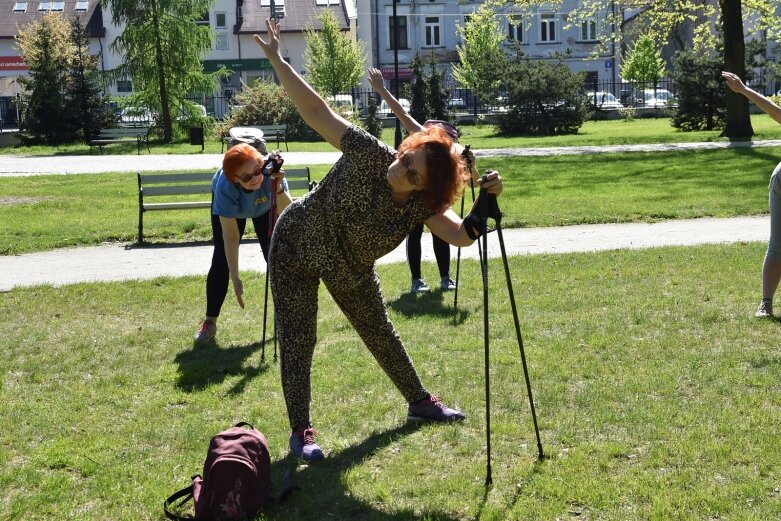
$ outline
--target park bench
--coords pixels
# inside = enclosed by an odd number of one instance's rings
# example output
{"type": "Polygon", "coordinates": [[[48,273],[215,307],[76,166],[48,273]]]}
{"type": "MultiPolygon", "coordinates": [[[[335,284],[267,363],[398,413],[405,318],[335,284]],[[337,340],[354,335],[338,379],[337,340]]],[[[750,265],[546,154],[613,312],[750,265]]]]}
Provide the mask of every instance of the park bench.
{"type": "MultiPolygon", "coordinates": [[[[246,126],[249,128],[255,128],[261,130],[263,133],[263,139],[268,143],[272,141],[276,141],[276,149],[279,149],[280,142],[284,143],[286,147],[286,151],[289,151],[286,137],[287,135],[287,124],[279,124],[277,125],[264,125],[246,126]]],[[[229,134],[226,132],[222,134],[222,147],[221,151],[224,151],[225,144],[230,142],[231,138],[229,134]]]]}
{"type": "Polygon", "coordinates": [[[138,152],[139,156],[142,143],[146,145],[149,152],[149,135],[151,127],[120,127],[116,128],[103,128],[98,135],[90,140],[90,153],[92,153],[93,146],[98,146],[102,155],[102,147],[107,144],[133,142],[137,143],[138,152]]]}
{"type": "MultiPolygon", "coordinates": [[[[138,187],[139,215],[138,224],[138,244],[143,243],[143,219],[145,211],[153,211],[206,208],[211,208],[212,179],[214,173],[185,173],[147,174],[137,173],[138,187]],[[154,202],[149,202],[149,198],[154,198],[154,202]]],[[[306,192],[313,186],[310,176],[309,167],[285,169],[285,174],[291,195],[294,199],[306,192]]]]}

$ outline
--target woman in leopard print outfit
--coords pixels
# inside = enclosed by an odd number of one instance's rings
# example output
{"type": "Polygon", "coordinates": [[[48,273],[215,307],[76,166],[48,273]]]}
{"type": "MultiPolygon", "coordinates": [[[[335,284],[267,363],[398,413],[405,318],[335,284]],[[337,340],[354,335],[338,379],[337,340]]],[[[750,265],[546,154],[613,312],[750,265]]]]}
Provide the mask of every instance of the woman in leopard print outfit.
{"type": "MultiPolygon", "coordinates": [[[[470,176],[445,131],[437,126],[411,135],[402,143],[397,152],[334,113],[329,106],[280,55],[280,31],[277,22],[267,20],[268,33],[265,41],[255,34],[255,39],[265,52],[288,95],[293,99],[303,119],[327,141],[342,151],[343,155],[314,190],[288,207],[281,215],[272,236],[269,271],[277,317],[277,333],[280,343],[282,384],[291,427],[290,448],[295,455],[309,461],[324,457],[310,424],[311,366],[316,339],[316,319],[318,288],[321,280],[385,372],[408,402],[408,420],[457,421],[465,418],[461,412],[447,407],[437,398],[426,391],[387,313],[374,266],[376,260],[397,247],[415,225],[424,222],[432,232],[455,246],[469,246],[478,235],[449,208],[470,176]]],[[[491,193],[500,194],[502,186],[500,177],[494,171],[482,185],[491,193]]]]}

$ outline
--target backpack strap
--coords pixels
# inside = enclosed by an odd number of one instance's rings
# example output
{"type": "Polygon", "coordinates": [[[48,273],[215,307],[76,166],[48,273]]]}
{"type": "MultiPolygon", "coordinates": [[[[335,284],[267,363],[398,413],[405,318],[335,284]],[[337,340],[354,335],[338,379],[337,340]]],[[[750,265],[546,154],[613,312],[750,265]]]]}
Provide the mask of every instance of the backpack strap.
{"type": "Polygon", "coordinates": [[[233,426],[236,427],[248,427],[253,430],[255,430],[255,427],[251,424],[247,422],[242,421],[233,426]]]}
{"type": "Polygon", "coordinates": [[[185,517],[172,513],[168,508],[176,501],[181,499],[180,505],[193,498],[194,487],[192,484],[176,492],[167,498],[164,502],[164,511],[167,518],[173,521],[189,521],[195,519],[190,516],[185,517]]]}

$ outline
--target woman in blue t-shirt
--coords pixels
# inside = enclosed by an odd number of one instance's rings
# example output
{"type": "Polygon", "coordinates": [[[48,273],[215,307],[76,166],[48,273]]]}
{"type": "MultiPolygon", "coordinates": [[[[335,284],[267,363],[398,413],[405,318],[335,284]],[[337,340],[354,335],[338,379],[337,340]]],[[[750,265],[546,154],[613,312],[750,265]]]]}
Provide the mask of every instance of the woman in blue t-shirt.
{"type": "Polygon", "coordinates": [[[217,320],[231,280],[238,303],[243,308],[243,284],[239,275],[239,245],[245,229],[247,219],[251,219],[265,260],[268,261],[268,251],[273,222],[270,217],[273,200],[275,209],[274,220],[291,202],[283,172],[274,173],[270,176],[263,175],[263,166],[265,159],[257,149],[247,143],[240,143],[230,148],[223,157],[223,165],[213,177],[211,216],[214,248],[211,265],[206,282],[206,314],[194,337],[196,342],[206,342],[215,338],[217,327],[217,320]]]}

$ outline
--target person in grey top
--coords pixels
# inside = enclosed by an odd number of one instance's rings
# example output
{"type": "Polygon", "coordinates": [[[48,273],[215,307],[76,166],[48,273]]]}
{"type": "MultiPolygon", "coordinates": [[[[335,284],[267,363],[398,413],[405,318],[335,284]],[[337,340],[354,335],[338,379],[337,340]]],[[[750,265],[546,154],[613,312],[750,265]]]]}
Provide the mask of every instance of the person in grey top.
{"type": "MultiPolygon", "coordinates": [[[[769,189],[770,235],[762,272],[762,299],[755,314],[758,317],[773,317],[773,311],[772,301],[781,279],[781,161],[775,168],[770,179],[769,189]]],[[[722,76],[731,90],[744,96],[755,104],[777,122],[781,124],[781,108],[768,98],[746,86],[736,74],[728,72],[722,72],[722,76]]]]}

